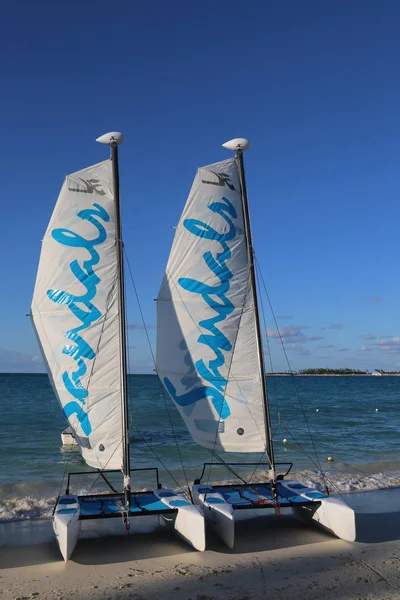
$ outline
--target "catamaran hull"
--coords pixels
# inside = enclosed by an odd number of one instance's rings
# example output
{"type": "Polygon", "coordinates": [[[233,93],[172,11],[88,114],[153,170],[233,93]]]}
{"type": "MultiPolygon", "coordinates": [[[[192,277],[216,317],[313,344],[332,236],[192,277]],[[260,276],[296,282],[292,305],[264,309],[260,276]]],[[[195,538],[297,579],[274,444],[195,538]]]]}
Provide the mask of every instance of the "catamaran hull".
{"type": "Polygon", "coordinates": [[[308,524],[315,524],[330,532],[339,538],[350,542],[354,542],[356,538],[355,515],[354,511],[347,505],[343,502],[335,498],[328,498],[321,501],[321,504],[317,509],[312,506],[302,507],[297,507],[293,509],[293,514],[302,521],[308,524]]]}
{"type": "Polygon", "coordinates": [[[283,491],[286,490],[290,493],[296,493],[305,500],[311,500],[316,503],[305,506],[292,506],[293,514],[304,522],[310,524],[317,524],[341,539],[352,542],[356,540],[355,514],[353,509],[344,502],[338,498],[331,497],[306,487],[295,481],[282,481],[279,488],[283,491]]]}
{"type": "MultiPolygon", "coordinates": [[[[215,532],[229,548],[233,549],[235,538],[235,511],[239,509],[255,509],[259,510],[278,507],[270,494],[268,497],[268,486],[259,484],[238,486],[205,486],[197,483],[193,488],[194,502],[203,508],[207,527],[215,532]]],[[[339,499],[330,497],[316,490],[306,487],[296,481],[279,481],[277,485],[278,491],[278,501],[280,508],[291,508],[294,515],[309,524],[318,524],[336,536],[347,541],[355,541],[356,537],[355,516],[353,509],[339,499]]]]}
{"type": "Polygon", "coordinates": [[[194,503],[204,510],[204,515],[207,528],[215,533],[226,545],[230,549],[234,549],[235,533],[234,509],[230,504],[226,502],[222,495],[214,491],[210,488],[210,493],[204,491],[204,486],[193,485],[193,493],[194,503]]]}
{"type": "Polygon", "coordinates": [[[80,508],[77,496],[60,496],[53,518],[53,527],[60,550],[63,557],[64,561],[68,561],[71,555],[74,550],[80,534],[80,508]]]}
{"type": "Polygon", "coordinates": [[[159,489],[154,491],[154,495],[156,496],[167,506],[172,509],[177,509],[177,513],[173,522],[173,526],[176,532],[188,543],[194,547],[197,551],[204,551],[206,546],[205,524],[203,510],[199,507],[192,504],[180,495],[177,495],[170,490],[159,489]]]}
{"type": "MultiPolygon", "coordinates": [[[[66,495],[59,497],[53,519],[53,526],[61,553],[65,561],[68,561],[73,552],[80,535],[80,526],[81,520],[98,519],[127,516],[127,512],[123,510],[123,494],[100,494],[89,496],[80,496],[66,495]]],[[[204,516],[201,508],[194,505],[183,497],[168,489],[157,489],[153,491],[132,493],[132,499],[129,517],[159,515],[167,517],[173,525],[174,530],[188,543],[197,550],[204,551],[206,544],[204,516]]]]}

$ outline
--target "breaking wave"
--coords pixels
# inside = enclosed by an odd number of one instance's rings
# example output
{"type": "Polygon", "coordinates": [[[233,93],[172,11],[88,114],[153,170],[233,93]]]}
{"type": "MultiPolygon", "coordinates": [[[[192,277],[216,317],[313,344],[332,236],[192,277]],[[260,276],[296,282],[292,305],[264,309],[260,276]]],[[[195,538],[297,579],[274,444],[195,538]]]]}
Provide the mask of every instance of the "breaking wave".
{"type": "MultiPolygon", "coordinates": [[[[374,467],[385,465],[374,464],[353,466],[337,464],[337,471],[330,471],[323,474],[317,470],[306,470],[292,471],[287,479],[297,479],[306,486],[325,491],[325,481],[331,493],[335,494],[379,490],[400,487],[400,470],[389,471],[385,470],[377,471],[374,467]]],[[[54,485],[49,485],[49,482],[40,482],[36,481],[17,484],[4,484],[0,486],[0,523],[51,517],[58,492],[54,485]]],[[[231,479],[218,482],[220,483],[239,483],[231,479]]],[[[254,478],[258,481],[264,481],[268,478],[263,476],[254,478]]],[[[76,493],[84,493],[88,491],[83,489],[75,490],[76,493]]]]}

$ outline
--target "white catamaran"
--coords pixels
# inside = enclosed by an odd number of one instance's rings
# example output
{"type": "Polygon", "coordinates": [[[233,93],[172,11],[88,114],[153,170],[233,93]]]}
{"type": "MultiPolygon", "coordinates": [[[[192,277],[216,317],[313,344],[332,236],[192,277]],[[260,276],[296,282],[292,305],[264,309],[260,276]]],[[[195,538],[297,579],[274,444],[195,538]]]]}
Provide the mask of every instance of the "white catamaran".
{"type": "Polygon", "coordinates": [[[317,522],[342,539],[355,541],[355,512],[340,500],[306,487],[299,482],[284,479],[292,467],[283,475],[277,475],[274,457],[258,309],[254,259],[242,154],[250,146],[247,140],[239,138],[223,144],[225,148],[236,151],[235,157],[198,169],[193,185],[177,228],[164,279],[157,300],[157,370],[160,378],[181,414],[194,441],[207,449],[216,457],[219,451],[240,453],[265,452],[268,464],[269,483],[249,483],[242,479],[241,485],[213,485],[201,483],[205,470],[193,486],[194,501],[203,508],[207,523],[231,549],[234,545],[234,514],[238,509],[291,508],[297,516],[305,520],[317,522]]]}
{"type": "Polygon", "coordinates": [[[131,491],[131,470],[130,466],[126,350],[123,255],[119,201],[118,147],[125,137],[120,133],[114,132],[102,136],[96,140],[111,147],[111,159],[67,176],[63,186],[44,237],[31,309],[31,317],[40,344],[50,380],[83,458],[108,485],[111,491],[104,494],[74,495],[70,493],[70,473],[65,494],[58,497],[53,516],[54,529],[64,560],[68,560],[78,541],[81,520],[123,516],[126,523],[129,516],[165,514],[172,518],[176,531],[198,550],[205,550],[205,530],[202,510],[171,490],[161,488],[157,474],[157,490],[142,492],[131,491]],[[123,472],[123,491],[118,492],[107,479],[107,472],[123,472]]]}

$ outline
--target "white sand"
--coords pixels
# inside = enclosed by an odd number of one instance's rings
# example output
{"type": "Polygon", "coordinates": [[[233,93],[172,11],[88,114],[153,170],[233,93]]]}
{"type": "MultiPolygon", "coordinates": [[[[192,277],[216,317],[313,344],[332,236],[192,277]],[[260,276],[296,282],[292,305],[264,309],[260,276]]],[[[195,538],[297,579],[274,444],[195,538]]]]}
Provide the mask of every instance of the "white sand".
{"type": "Polygon", "coordinates": [[[132,519],[133,533],[129,536],[122,534],[122,526],[118,520],[84,523],[83,534],[69,563],[62,562],[48,521],[7,524],[0,528],[0,597],[5,600],[28,598],[68,600],[131,598],[135,600],[161,599],[188,600],[237,600],[340,599],[400,599],[400,490],[354,496],[357,513],[358,542],[352,544],[339,540],[320,530],[308,527],[286,515],[277,518],[271,513],[246,519],[241,515],[237,525],[235,550],[229,551],[212,534],[207,538],[208,550],[203,553],[193,551],[171,531],[160,525],[154,517],[132,519]]]}

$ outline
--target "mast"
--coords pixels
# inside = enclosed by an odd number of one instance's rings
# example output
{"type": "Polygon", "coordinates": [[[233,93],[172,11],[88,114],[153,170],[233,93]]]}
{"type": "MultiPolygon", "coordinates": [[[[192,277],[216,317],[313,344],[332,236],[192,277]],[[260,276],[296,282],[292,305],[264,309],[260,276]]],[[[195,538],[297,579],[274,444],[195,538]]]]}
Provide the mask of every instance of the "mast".
{"type": "Polygon", "coordinates": [[[266,378],[263,354],[261,333],[258,302],[256,278],[254,264],[254,254],[248,204],[243,158],[243,153],[250,145],[247,139],[237,138],[223,144],[225,148],[236,151],[236,158],[238,167],[243,211],[245,238],[246,242],[250,277],[255,315],[257,348],[259,361],[259,373],[261,384],[263,399],[266,435],[266,449],[269,466],[269,476],[273,494],[276,496],[276,489],[275,485],[276,477],[270,415],[266,382],[266,378]]]}
{"type": "Polygon", "coordinates": [[[120,213],[120,193],[119,178],[118,147],[124,140],[124,134],[117,132],[112,132],[99,137],[96,141],[110,146],[113,177],[113,191],[115,207],[115,222],[119,276],[118,281],[118,308],[121,346],[120,350],[121,378],[122,407],[123,435],[123,463],[124,485],[124,493],[125,507],[129,510],[131,501],[130,461],[129,444],[129,416],[127,378],[126,324],[125,323],[125,300],[124,277],[124,265],[122,231],[120,213]]]}

